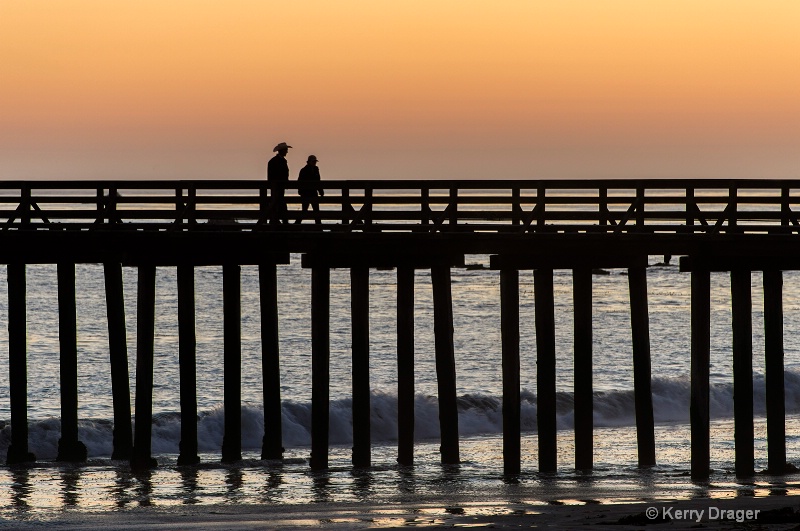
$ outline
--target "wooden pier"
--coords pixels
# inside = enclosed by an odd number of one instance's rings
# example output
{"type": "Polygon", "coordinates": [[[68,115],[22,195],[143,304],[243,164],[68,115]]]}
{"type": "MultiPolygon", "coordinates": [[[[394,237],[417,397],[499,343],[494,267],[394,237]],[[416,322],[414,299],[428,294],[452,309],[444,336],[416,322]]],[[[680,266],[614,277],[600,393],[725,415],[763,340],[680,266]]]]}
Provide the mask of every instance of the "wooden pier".
{"type": "MultiPolygon", "coordinates": [[[[312,469],[328,468],[330,269],[350,268],[352,296],[353,467],[371,467],[369,343],[369,269],[394,268],[397,272],[398,463],[414,464],[414,269],[431,270],[442,463],[455,464],[460,461],[450,270],[464,266],[465,254],[489,254],[500,279],[502,347],[497,361],[503,365],[503,467],[508,475],[521,473],[519,272],[533,275],[536,313],[538,471],[557,472],[555,342],[553,271],[572,270],[574,295],[574,340],[575,468],[582,471],[593,468],[592,379],[592,268],[626,268],[629,279],[638,465],[647,468],[657,463],[653,413],[646,267],[649,255],[680,255],[680,269],[691,276],[691,474],[699,481],[709,476],[710,273],[723,271],[731,274],[733,379],[735,388],[735,469],[738,477],[754,475],[751,272],[764,272],[768,447],[769,472],[779,474],[787,470],[783,376],[782,271],[800,268],[800,181],[742,180],[653,180],[515,181],[325,181],[318,225],[312,213],[301,213],[296,182],[280,185],[259,181],[105,181],[0,183],[0,262],[8,265],[9,360],[12,438],[6,459],[8,464],[29,462],[27,405],[26,264],[57,264],[61,382],[61,436],[57,460],[81,463],[87,452],[78,435],[75,263],[104,263],[114,415],[113,458],[129,460],[133,468],[152,468],[151,442],[155,275],[156,267],[177,267],[181,418],[197,419],[194,305],[194,267],[208,265],[223,266],[224,372],[225,425],[220,460],[233,463],[241,459],[241,265],[258,265],[261,291],[264,425],[262,459],[282,458],[277,268],[289,262],[290,253],[302,253],[302,266],[311,269],[312,359],[312,469]],[[132,430],[121,266],[139,268],[136,376],[136,431],[132,430]],[[289,224],[277,220],[283,196],[288,204],[289,224]],[[272,186],[281,186],[286,193],[274,194],[272,186]]],[[[182,422],[179,465],[198,463],[197,425],[182,422]]]]}

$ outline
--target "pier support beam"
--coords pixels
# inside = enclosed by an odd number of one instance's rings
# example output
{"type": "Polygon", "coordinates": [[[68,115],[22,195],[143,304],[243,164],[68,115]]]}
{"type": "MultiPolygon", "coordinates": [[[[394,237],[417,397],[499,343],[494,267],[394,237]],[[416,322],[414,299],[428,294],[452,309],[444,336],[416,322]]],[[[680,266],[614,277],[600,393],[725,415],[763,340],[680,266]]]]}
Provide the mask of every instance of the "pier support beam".
{"type": "Polygon", "coordinates": [[[534,274],[534,288],[537,355],[537,419],[539,462],[539,471],[547,473],[557,472],[557,431],[556,398],[556,368],[553,269],[535,269],[534,274]]]}
{"type": "Polygon", "coordinates": [[[768,270],[763,272],[765,344],[765,373],[768,450],[768,471],[773,474],[782,474],[787,471],[786,454],[784,366],[783,334],[782,281],[782,272],[778,270],[768,270]]]}
{"type": "Polygon", "coordinates": [[[520,385],[520,345],[519,322],[519,272],[515,269],[501,269],[500,274],[502,362],[503,400],[503,453],[504,473],[508,475],[515,475],[521,472],[520,385]]]}
{"type": "Polygon", "coordinates": [[[574,419],[575,441],[575,466],[577,470],[591,470],[593,466],[593,425],[592,338],[592,274],[589,268],[573,269],[574,332],[574,419]]]}
{"type": "Polygon", "coordinates": [[[197,413],[196,354],[195,297],[195,286],[194,267],[190,265],[179,265],[177,269],[178,301],[180,396],[181,418],[181,438],[179,446],[180,452],[177,463],[181,465],[190,465],[199,463],[198,448],[197,413]]]}
{"type": "Polygon", "coordinates": [[[397,461],[400,465],[413,466],[414,432],[415,428],[414,407],[415,394],[414,377],[414,268],[402,266],[397,268],[397,353],[398,375],[398,456],[397,461]]]}
{"type": "Polygon", "coordinates": [[[460,464],[456,376],[453,332],[453,319],[450,266],[436,265],[431,268],[431,276],[433,295],[434,313],[435,355],[438,387],[439,413],[441,436],[441,460],[443,464],[460,464]]]}
{"type": "Polygon", "coordinates": [[[709,478],[710,470],[710,422],[709,399],[710,343],[710,273],[706,270],[692,270],[691,275],[691,387],[690,395],[691,451],[691,476],[693,480],[705,480],[709,478]]]}
{"type": "Polygon", "coordinates": [[[8,293],[9,302],[8,317],[10,406],[11,424],[11,443],[7,452],[7,465],[36,461],[35,455],[28,451],[27,386],[27,335],[26,312],[26,275],[25,264],[11,263],[7,267],[8,293]]]}
{"type": "Polygon", "coordinates": [[[265,430],[262,443],[261,459],[282,459],[284,449],[282,445],[282,423],[280,377],[277,281],[277,268],[275,263],[259,264],[260,304],[261,310],[262,366],[264,421],[265,430]]]}
{"type": "Polygon", "coordinates": [[[134,445],[131,460],[131,467],[135,470],[143,470],[156,467],[158,462],[150,456],[152,452],[153,380],[155,317],[155,283],[156,269],[155,265],[140,265],[138,269],[137,306],[137,358],[136,369],[135,424],[134,445]]]}
{"type": "Polygon", "coordinates": [[[352,409],[353,431],[353,447],[352,462],[355,467],[369,467],[371,463],[370,412],[369,351],[369,271],[367,267],[352,267],[351,272],[351,307],[352,329],[352,409]]]}
{"type": "Polygon", "coordinates": [[[78,428],[78,394],[76,294],[75,279],[75,263],[57,263],[59,322],[60,368],[61,414],[61,436],[58,442],[58,449],[57,460],[69,462],[85,462],[87,458],[87,447],[79,441],[78,428]]]}
{"type": "Polygon", "coordinates": [[[222,463],[233,463],[241,460],[241,354],[241,302],[240,265],[226,264],[223,268],[224,359],[224,407],[225,411],[224,430],[222,449],[222,463]]]}
{"type": "Polygon", "coordinates": [[[131,405],[125,313],[122,268],[120,262],[109,262],[104,264],[104,272],[107,308],[110,363],[114,418],[112,460],[130,460],[132,455],[132,447],[133,435],[131,417],[131,405]]]}
{"type": "Polygon", "coordinates": [[[330,302],[330,271],[328,267],[316,266],[312,268],[311,306],[312,318],[312,409],[311,432],[311,452],[310,467],[315,470],[326,469],[328,465],[329,420],[329,376],[330,354],[330,320],[329,316],[330,302]]]}
{"type": "Polygon", "coordinates": [[[734,392],[735,458],[735,469],[737,477],[751,477],[754,473],[754,436],[753,411],[752,330],[751,272],[743,270],[732,270],[731,275],[732,310],[733,354],[734,392]]]}
{"type": "Polygon", "coordinates": [[[633,351],[634,387],[637,432],[638,458],[639,467],[650,467],[656,465],[655,450],[654,419],[653,415],[651,381],[651,361],[647,296],[646,266],[637,266],[628,269],[631,312],[632,343],[633,351]]]}

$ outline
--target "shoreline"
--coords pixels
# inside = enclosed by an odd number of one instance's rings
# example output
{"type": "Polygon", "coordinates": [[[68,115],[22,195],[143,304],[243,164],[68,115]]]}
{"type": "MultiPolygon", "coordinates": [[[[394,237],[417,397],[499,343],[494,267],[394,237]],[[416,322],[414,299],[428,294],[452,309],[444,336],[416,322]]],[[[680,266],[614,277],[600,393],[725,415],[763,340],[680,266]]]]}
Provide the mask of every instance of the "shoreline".
{"type": "Polygon", "coordinates": [[[732,499],[699,498],[674,501],[644,501],[636,503],[586,503],[579,505],[560,505],[541,502],[474,502],[461,503],[456,500],[442,499],[413,503],[372,504],[368,503],[326,503],[291,506],[272,506],[265,504],[181,506],[177,507],[139,507],[117,511],[82,513],[66,510],[53,518],[43,519],[0,519],[0,528],[28,529],[87,530],[114,529],[120,531],[143,531],[169,529],[183,529],[196,531],[262,529],[332,529],[336,530],[422,528],[456,528],[460,527],[506,529],[525,527],[550,527],[560,529],[578,529],[583,528],[624,530],[656,525],[658,529],[729,529],[733,527],[740,529],[794,529],[800,522],[800,495],[774,495],[760,498],[743,496],[732,499]]]}

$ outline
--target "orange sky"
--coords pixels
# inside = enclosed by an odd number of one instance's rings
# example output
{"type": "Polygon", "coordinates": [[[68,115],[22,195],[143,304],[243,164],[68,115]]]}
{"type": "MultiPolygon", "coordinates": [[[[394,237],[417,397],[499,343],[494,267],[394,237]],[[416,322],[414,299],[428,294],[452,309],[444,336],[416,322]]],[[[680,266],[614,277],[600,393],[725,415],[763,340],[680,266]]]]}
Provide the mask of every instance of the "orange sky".
{"type": "Polygon", "coordinates": [[[393,3],[358,0],[274,2],[267,0],[3,0],[0,4],[0,178],[262,178],[273,144],[285,140],[294,146],[288,158],[294,174],[310,152],[318,155],[323,178],[404,178],[717,177],[800,177],[800,3],[795,0],[593,0],[481,2],[434,0],[393,3]]]}

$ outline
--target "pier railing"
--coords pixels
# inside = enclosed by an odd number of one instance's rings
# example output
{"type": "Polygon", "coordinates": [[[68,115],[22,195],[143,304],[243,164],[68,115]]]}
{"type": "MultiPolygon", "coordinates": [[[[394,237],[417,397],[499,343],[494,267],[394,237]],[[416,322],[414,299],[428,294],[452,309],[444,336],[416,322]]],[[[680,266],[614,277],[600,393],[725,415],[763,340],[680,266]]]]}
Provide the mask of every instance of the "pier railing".
{"type": "Polygon", "coordinates": [[[89,230],[113,225],[115,229],[192,231],[213,229],[238,231],[261,230],[318,231],[320,224],[297,225],[291,222],[318,219],[326,230],[351,231],[544,233],[548,232],[635,233],[800,233],[800,181],[744,180],[537,180],[428,181],[410,180],[378,181],[322,181],[324,196],[317,198],[321,212],[303,211],[298,182],[276,183],[250,180],[187,181],[84,181],[0,182],[0,229],[56,229],[89,230]],[[276,199],[276,190],[283,192],[284,200],[276,199]],[[283,200],[287,211],[281,214],[283,200]]]}

